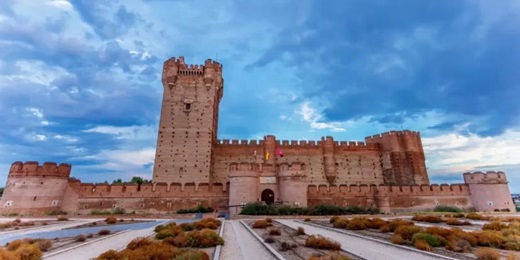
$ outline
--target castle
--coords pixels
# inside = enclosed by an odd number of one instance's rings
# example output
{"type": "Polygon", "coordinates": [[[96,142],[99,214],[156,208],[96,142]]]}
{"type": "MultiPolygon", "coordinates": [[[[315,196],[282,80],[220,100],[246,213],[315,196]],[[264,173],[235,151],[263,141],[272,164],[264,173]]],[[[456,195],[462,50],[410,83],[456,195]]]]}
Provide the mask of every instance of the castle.
{"type": "Polygon", "coordinates": [[[144,184],[93,184],[70,178],[71,165],[45,162],[42,166],[35,162],[14,162],[11,167],[0,206],[0,213],[43,213],[53,210],[60,210],[75,214],[87,214],[94,210],[105,210],[121,208],[138,213],[168,213],[201,205],[217,208],[228,208],[250,202],[280,203],[304,207],[320,204],[377,208],[383,212],[410,211],[431,209],[438,205],[456,206],[462,208],[473,208],[479,211],[508,210],[514,213],[515,209],[504,172],[464,173],[464,184],[430,184],[425,164],[425,159],[420,134],[412,131],[394,131],[366,137],[364,141],[335,141],[330,135],[318,141],[277,140],[275,136],[267,135],[261,140],[217,140],[219,104],[224,94],[222,72],[222,65],[212,60],[205,61],[204,65],[187,65],[181,56],[164,61],[162,83],[164,88],[152,181],[144,184]]]}

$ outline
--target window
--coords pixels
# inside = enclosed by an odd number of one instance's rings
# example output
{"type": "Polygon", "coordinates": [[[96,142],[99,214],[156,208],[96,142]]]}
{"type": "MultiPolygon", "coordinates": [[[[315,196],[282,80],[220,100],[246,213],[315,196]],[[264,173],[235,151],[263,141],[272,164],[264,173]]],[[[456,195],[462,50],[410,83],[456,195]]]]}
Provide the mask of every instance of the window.
{"type": "Polygon", "coordinates": [[[13,204],[13,202],[11,201],[6,201],[4,205],[7,206],[12,206],[13,204]]]}
{"type": "Polygon", "coordinates": [[[189,103],[185,103],[184,105],[184,109],[187,111],[191,110],[191,104],[189,103]]]}

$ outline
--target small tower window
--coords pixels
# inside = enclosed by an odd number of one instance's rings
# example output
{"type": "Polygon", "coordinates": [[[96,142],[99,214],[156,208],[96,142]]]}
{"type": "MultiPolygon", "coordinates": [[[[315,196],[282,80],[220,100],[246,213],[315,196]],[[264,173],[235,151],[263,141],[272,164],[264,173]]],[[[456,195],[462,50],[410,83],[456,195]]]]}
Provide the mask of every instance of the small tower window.
{"type": "Polygon", "coordinates": [[[189,103],[185,103],[184,106],[184,110],[188,111],[191,110],[191,104],[189,103]]]}

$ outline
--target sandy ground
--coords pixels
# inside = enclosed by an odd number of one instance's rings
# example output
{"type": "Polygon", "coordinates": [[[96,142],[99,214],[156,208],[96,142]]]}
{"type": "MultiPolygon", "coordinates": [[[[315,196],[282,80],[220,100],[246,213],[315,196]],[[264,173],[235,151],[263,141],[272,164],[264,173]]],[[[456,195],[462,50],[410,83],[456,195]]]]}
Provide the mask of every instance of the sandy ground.
{"type": "Polygon", "coordinates": [[[424,253],[406,249],[399,247],[378,242],[368,239],[336,232],[306,224],[297,222],[290,220],[276,220],[281,223],[294,228],[300,226],[304,227],[306,233],[310,235],[322,235],[340,243],[343,250],[350,252],[366,259],[374,259],[397,260],[408,259],[421,260],[448,259],[440,256],[429,255],[424,253]]]}
{"type": "Polygon", "coordinates": [[[225,245],[221,248],[220,260],[264,260],[277,259],[264,247],[262,243],[257,240],[238,220],[228,220],[224,222],[224,232],[223,237],[225,241],[225,245]]]}

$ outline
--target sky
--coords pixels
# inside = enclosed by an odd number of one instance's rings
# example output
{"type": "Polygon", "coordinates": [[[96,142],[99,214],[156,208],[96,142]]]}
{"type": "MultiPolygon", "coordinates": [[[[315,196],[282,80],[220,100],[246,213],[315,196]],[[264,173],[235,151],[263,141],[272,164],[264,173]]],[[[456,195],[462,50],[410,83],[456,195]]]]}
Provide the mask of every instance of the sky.
{"type": "Polygon", "coordinates": [[[513,0],[494,1],[410,0],[353,1],[283,0],[278,1],[144,0],[1,0],[0,14],[0,187],[5,183],[10,164],[15,161],[51,161],[72,164],[72,175],[86,182],[111,181],[118,178],[129,180],[132,176],[151,177],[162,93],[160,78],[163,60],[184,55],[187,64],[202,64],[208,58],[223,63],[224,93],[220,106],[218,139],[262,139],[264,135],[273,134],[282,140],[317,140],[324,136],[333,136],[335,140],[362,140],[367,136],[392,130],[410,129],[421,133],[431,183],[461,183],[463,171],[506,171],[511,193],[520,193],[520,31],[520,2],[513,0]]]}

